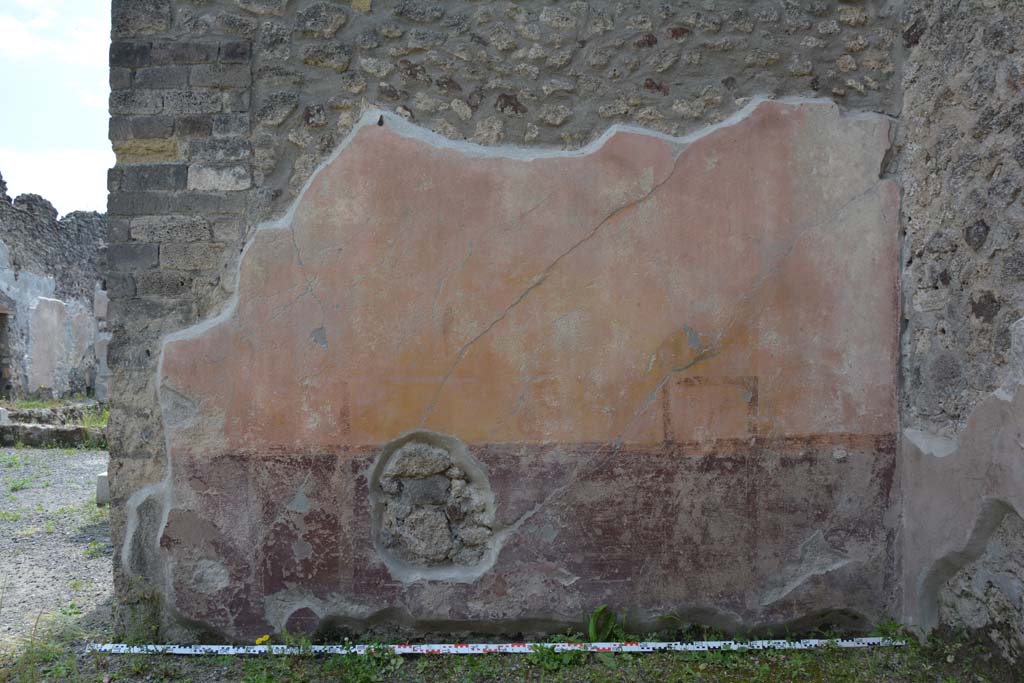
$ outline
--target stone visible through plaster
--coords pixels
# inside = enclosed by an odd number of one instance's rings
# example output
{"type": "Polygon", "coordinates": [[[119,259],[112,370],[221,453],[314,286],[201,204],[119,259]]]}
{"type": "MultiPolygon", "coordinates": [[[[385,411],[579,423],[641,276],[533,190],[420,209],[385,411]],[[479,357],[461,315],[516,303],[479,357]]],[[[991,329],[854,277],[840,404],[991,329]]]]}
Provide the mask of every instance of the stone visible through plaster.
{"type": "Polygon", "coordinates": [[[485,559],[493,549],[495,517],[494,498],[482,466],[468,455],[464,445],[452,438],[419,431],[384,447],[370,482],[374,513],[375,539],[393,574],[400,578],[427,575],[435,579],[447,576],[457,579],[483,571],[485,559]]]}
{"type": "Polygon", "coordinates": [[[985,542],[984,548],[976,559],[963,567],[942,586],[939,592],[939,618],[942,623],[985,633],[999,648],[1005,658],[1014,663],[1024,658],[1024,519],[1005,508],[1002,520],[985,542]]]}

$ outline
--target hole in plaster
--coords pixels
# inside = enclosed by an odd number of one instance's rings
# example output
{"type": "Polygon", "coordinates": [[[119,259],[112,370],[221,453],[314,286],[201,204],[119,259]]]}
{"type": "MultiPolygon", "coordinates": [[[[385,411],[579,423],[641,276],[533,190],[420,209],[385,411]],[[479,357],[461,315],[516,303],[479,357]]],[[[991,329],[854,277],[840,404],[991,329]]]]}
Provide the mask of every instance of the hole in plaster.
{"type": "Polygon", "coordinates": [[[937,559],[923,576],[918,587],[918,596],[921,606],[921,626],[927,631],[937,626],[939,617],[939,595],[942,587],[962,569],[982,556],[990,540],[1007,516],[1015,513],[1015,509],[1008,503],[999,499],[988,498],[984,500],[975,520],[975,525],[965,546],[961,549],[947,554],[937,559]]]}
{"type": "Polygon", "coordinates": [[[383,448],[370,479],[370,495],[373,506],[373,529],[375,546],[394,576],[400,580],[415,580],[419,578],[470,578],[480,575],[493,560],[495,553],[495,502],[484,467],[468,454],[464,444],[454,438],[428,432],[415,432],[390,443],[383,448]]]}

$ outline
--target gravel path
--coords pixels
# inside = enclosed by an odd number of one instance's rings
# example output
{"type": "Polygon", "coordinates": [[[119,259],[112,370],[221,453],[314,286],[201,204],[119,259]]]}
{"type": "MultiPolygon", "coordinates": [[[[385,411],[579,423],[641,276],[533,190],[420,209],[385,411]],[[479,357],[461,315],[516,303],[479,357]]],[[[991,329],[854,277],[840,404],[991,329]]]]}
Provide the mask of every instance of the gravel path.
{"type": "Polygon", "coordinates": [[[110,535],[107,509],[95,506],[95,483],[97,474],[107,469],[108,455],[105,451],[67,450],[0,449],[0,646],[31,634],[38,619],[54,614],[63,614],[85,625],[108,621],[112,588],[110,535]]]}

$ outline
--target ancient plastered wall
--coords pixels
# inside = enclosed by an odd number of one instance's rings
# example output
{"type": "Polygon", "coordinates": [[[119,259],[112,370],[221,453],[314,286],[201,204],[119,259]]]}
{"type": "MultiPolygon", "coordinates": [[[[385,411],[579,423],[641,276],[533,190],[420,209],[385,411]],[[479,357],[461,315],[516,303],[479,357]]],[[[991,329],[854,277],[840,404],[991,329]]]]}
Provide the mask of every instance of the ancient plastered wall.
{"type": "Polygon", "coordinates": [[[1020,383],[1024,377],[1024,324],[1017,322],[1024,313],[1024,253],[1021,246],[1024,214],[1024,57],[1020,50],[1024,11],[1020,3],[968,0],[916,3],[904,34],[913,48],[906,63],[901,165],[905,191],[903,390],[904,411],[903,488],[905,498],[904,619],[928,630],[943,620],[989,631],[1007,654],[1018,656],[1023,648],[1020,544],[1002,542],[1007,529],[1019,529],[1024,506],[1024,416],[1020,383]]]}
{"type": "MultiPolygon", "coordinates": [[[[888,611],[894,553],[888,527],[894,468],[898,185],[877,177],[890,143],[890,120],[878,115],[842,115],[826,100],[751,105],[737,118],[690,141],[617,130],[581,154],[533,155],[452,144],[396,118],[370,112],[333,162],[319,172],[292,213],[255,233],[244,254],[237,297],[223,314],[167,338],[160,354],[159,392],[170,461],[166,477],[137,507],[160,506],[159,547],[122,555],[126,568],[160,567],[165,601],[182,615],[237,638],[336,619],[366,620],[393,611],[414,622],[486,623],[495,609],[517,620],[570,621],[588,605],[613,601],[646,624],[676,609],[703,608],[720,624],[766,627],[822,612],[868,621],[888,611]],[[732,571],[706,569],[708,555],[742,562],[732,571]],[[628,523],[606,527],[598,510],[627,514],[628,523]],[[610,548],[629,549],[625,567],[610,548]],[[245,487],[245,504],[228,493],[245,487]]],[[[139,535],[140,514],[129,507],[129,534],[139,535]]]]}
{"type": "MultiPolygon", "coordinates": [[[[898,112],[899,4],[878,2],[718,3],[712,10],[699,3],[531,3],[317,2],[294,0],[225,0],[206,3],[115,0],[111,71],[111,134],[119,164],[111,176],[110,283],[114,326],[110,363],[115,374],[111,439],[115,539],[125,540],[126,509],[137,509],[129,554],[140,557],[136,573],[156,579],[156,566],[146,559],[163,523],[151,493],[167,473],[163,423],[156,399],[156,363],[165,337],[219,311],[236,287],[237,261],[246,238],[262,220],[281,215],[320,162],[337,147],[368,106],[381,106],[451,139],[538,147],[577,148],[597,138],[614,122],[628,122],[679,135],[724,119],[759,95],[830,96],[848,109],[898,112]]],[[[805,555],[827,564],[830,551],[811,542],[805,555]]]]}

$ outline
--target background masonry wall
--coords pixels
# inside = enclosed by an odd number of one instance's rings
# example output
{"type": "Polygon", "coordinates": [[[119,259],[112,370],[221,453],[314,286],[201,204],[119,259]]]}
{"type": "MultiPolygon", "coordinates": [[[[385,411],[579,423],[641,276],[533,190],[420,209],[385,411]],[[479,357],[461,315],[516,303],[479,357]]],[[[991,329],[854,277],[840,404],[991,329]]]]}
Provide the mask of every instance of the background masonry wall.
{"type": "MultiPolygon", "coordinates": [[[[1015,11],[992,2],[774,1],[750,2],[438,2],[359,0],[114,0],[111,54],[111,137],[119,162],[110,175],[108,278],[114,330],[110,361],[115,375],[110,436],[115,541],[124,539],[128,499],[163,478],[166,456],[155,385],[160,339],[216,312],[234,291],[240,249],[257,223],[282,214],[313,171],[370,105],[384,107],[447,137],[485,144],[579,148],[619,121],[679,135],[724,119],[756,95],[830,97],[846,109],[901,115],[900,143],[883,172],[901,174],[906,188],[902,413],[907,426],[937,437],[955,435],[973,406],[1008,377],[1009,325],[1016,319],[1021,299],[1013,239],[1019,229],[1021,152],[1010,144],[1020,120],[1020,69],[1012,48],[1015,11]]],[[[118,578],[126,595],[126,578],[118,565],[118,578]]],[[[156,525],[142,513],[138,525],[156,525]]]]}
{"type": "Polygon", "coordinates": [[[59,220],[55,208],[41,196],[29,194],[10,199],[0,176],[0,304],[6,302],[9,312],[0,317],[0,366],[4,375],[0,380],[0,396],[11,398],[34,396],[56,397],[97,393],[103,399],[106,376],[105,355],[105,295],[102,291],[99,261],[105,235],[104,216],[94,212],[71,212],[59,220]]]}

